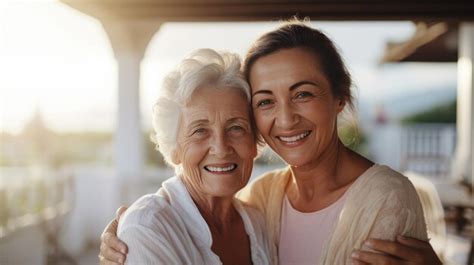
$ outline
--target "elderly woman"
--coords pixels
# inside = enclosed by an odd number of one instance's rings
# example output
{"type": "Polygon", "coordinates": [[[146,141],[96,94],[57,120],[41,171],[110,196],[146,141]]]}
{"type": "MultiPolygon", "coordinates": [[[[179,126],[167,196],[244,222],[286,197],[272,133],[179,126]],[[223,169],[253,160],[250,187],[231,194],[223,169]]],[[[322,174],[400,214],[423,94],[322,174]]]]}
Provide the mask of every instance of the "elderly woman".
{"type": "Polygon", "coordinates": [[[217,53],[211,50],[198,50],[182,62],[177,70],[170,73],[164,81],[163,94],[158,99],[153,113],[154,136],[158,148],[167,162],[175,168],[176,176],[165,181],[157,193],[146,195],[135,202],[125,213],[118,227],[118,236],[130,247],[126,264],[269,264],[267,240],[262,217],[259,212],[234,199],[234,194],[247,184],[252,171],[253,161],[257,153],[256,144],[256,135],[252,125],[249,105],[250,97],[249,87],[240,71],[240,61],[237,55],[226,53],[217,53]]]}
{"type": "MultiPolygon", "coordinates": [[[[342,144],[337,132],[338,116],[346,108],[352,109],[351,78],[338,52],[331,40],[321,32],[298,22],[292,22],[285,25],[260,37],[251,48],[246,57],[244,67],[245,76],[251,87],[253,114],[259,131],[265,141],[289,166],[284,169],[270,172],[259,178],[239,193],[237,198],[255,207],[263,213],[270,244],[271,264],[322,264],[326,265],[356,263],[369,264],[441,264],[427,241],[427,232],[420,201],[413,186],[407,178],[387,167],[376,164],[351,150],[342,144]],[[379,240],[366,240],[372,237],[379,240]]],[[[103,239],[113,248],[126,248],[108,233],[108,238],[103,239]]],[[[102,253],[112,260],[121,255],[105,246],[102,253]]]]}

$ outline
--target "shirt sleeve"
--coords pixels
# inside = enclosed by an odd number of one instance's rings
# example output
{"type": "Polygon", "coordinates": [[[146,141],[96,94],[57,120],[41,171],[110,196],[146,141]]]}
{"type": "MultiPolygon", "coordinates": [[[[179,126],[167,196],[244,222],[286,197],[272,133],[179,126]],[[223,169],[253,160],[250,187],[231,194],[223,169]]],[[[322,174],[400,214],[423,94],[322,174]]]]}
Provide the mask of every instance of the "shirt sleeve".
{"type": "Polygon", "coordinates": [[[191,264],[202,263],[197,249],[194,247],[193,242],[184,224],[175,211],[164,203],[154,200],[150,197],[144,197],[126,211],[125,215],[120,219],[117,236],[127,244],[129,251],[126,258],[126,264],[191,264]]]}
{"type": "Polygon", "coordinates": [[[135,265],[136,264],[182,264],[186,263],[175,250],[162,234],[157,231],[153,231],[147,227],[136,225],[125,227],[125,229],[119,234],[120,239],[127,244],[129,251],[127,255],[125,264],[135,265]]]}
{"type": "Polygon", "coordinates": [[[397,235],[403,235],[420,239],[421,240],[427,240],[427,232],[422,207],[417,194],[410,182],[409,185],[402,190],[394,190],[388,193],[383,202],[382,207],[377,209],[376,218],[367,238],[374,238],[394,241],[397,235]]]}

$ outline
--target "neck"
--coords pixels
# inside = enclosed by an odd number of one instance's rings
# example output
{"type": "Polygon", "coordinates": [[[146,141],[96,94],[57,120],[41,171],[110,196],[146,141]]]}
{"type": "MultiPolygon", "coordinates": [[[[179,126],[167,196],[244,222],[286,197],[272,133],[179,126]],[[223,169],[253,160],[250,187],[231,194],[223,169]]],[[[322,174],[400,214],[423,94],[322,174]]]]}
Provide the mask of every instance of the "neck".
{"type": "Polygon", "coordinates": [[[235,209],[233,205],[233,196],[222,197],[212,196],[203,195],[202,192],[199,192],[183,178],[183,182],[187,189],[190,195],[200,212],[202,216],[212,231],[216,231],[221,232],[226,230],[239,215],[235,209]]]}
{"type": "Polygon", "coordinates": [[[335,138],[321,155],[321,156],[307,165],[297,166],[291,166],[292,176],[292,180],[287,191],[289,196],[298,201],[309,202],[316,200],[338,188],[344,180],[343,181],[339,175],[339,170],[341,161],[346,155],[347,149],[336,136],[335,138]]]}

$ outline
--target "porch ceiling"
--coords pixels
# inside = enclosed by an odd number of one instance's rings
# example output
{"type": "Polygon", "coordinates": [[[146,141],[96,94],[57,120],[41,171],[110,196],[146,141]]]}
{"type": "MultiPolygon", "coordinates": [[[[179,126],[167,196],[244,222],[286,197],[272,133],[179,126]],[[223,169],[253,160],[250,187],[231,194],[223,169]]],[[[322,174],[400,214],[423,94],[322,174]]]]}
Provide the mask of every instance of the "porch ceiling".
{"type": "Polygon", "coordinates": [[[302,0],[209,0],[60,0],[64,3],[89,15],[102,19],[127,18],[131,19],[136,18],[144,19],[151,18],[166,21],[263,21],[284,19],[294,15],[307,16],[314,20],[423,20],[446,21],[474,21],[474,1],[462,1],[458,0],[442,1],[431,1],[423,0],[405,1],[389,0],[385,1],[375,0],[302,0]]]}
{"type": "Polygon", "coordinates": [[[458,45],[459,37],[457,24],[450,24],[442,22],[438,23],[432,23],[418,22],[416,25],[416,32],[408,39],[401,42],[387,42],[386,45],[384,54],[380,63],[401,62],[457,62],[458,58],[458,45]]]}

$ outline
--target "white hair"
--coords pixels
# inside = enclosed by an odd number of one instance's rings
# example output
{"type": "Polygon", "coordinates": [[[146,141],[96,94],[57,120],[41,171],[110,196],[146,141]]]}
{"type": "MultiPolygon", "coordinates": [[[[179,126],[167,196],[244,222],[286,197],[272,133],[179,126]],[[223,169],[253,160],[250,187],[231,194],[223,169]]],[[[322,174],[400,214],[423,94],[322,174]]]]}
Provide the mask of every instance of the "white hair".
{"type": "Polygon", "coordinates": [[[236,54],[228,52],[217,52],[211,49],[198,49],[192,53],[181,62],[177,68],[166,75],[162,84],[162,90],[154,106],[153,111],[152,121],[154,132],[152,136],[152,140],[156,145],[157,150],[161,152],[166,162],[174,167],[175,171],[179,172],[179,166],[173,163],[172,158],[173,153],[177,147],[177,138],[180,119],[181,109],[189,100],[196,89],[203,86],[211,86],[217,89],[224,88],[231,88],[241,90],[250,102],[250,88],[241,71],[241,64],[240,57],[236,54]]]}

